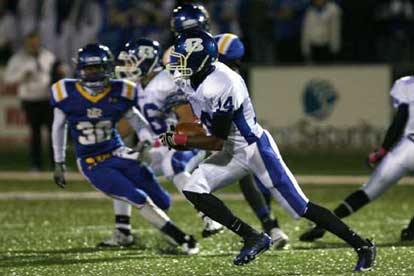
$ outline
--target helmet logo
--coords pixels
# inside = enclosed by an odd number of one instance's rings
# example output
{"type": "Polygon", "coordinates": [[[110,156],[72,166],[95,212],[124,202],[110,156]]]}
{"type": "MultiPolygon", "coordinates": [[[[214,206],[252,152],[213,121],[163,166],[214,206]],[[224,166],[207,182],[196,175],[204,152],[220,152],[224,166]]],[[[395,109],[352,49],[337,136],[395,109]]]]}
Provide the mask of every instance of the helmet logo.
{"type": "Polygon", "coordinates": [[[90,57],[87,57],[85,60],[85,62],[93,63],[94,62],[100,62],[101,60],[101,58],[99,57],[94,56],[90,57]]]}
{"type": "Polygon", "coordinates": [[[143,58],[146,59],[146,58],[150,59],[154,58],[154,48],[150,46],[148,46],[142,45],[144,46],[139,46],[138,50],[138,54],[137,54],[139,58],[143,58]]]}
{"type": "Polygon", "coordinates": [[[195,52],[199,52],[204,50],[204,48],[202,44],[203,40],[200,38],[187,38],[185,42],[185,49],[187,53],[195,52]]]}

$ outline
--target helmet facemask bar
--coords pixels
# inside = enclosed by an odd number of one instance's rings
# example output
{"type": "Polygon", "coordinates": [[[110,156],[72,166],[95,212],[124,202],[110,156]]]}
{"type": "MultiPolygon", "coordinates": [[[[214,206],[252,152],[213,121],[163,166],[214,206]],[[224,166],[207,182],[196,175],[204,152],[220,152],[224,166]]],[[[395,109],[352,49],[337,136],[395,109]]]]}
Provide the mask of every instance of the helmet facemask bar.
{"type": "Polygon", "coordinates": [[[127,79],[131,81],[136,82],[142,77],[142,72],[140,68],[139,69],[139,64],[142,63],[142,58],[139,62],[135,55],[127,53],[126,51],[121,51],[118,57],[118,61],[123,62],[123,65],[117,65],[115,68],[115,74],[118,79],[127,79]]]}
{"type": "Polygon", "coordinates": [[[109,84],[109,80],[112,74],[109,66],[105,64],[101,64],[97,63],[98,64],[92,64],[79,69],[77,73],[81,80],[81,85],[87,88],[87,92],[93,96],[95,96],[104,91],[104,90],[109,84]],[[92,68],[92,72],[90,72],[91,70],[92,68]]]}
{"type": "Polygon", "coordinates": [[[193,75],[193,71],[191,68],[187,68],[187,61],[191,54],[191,52],[188,52],[186,56],[173,50],[170,55],[170,60],[176,60],[175,62],[173,61],[167,64],[166,67],[167,70],[175,80],[180,79],[187,79],[193,75]]]}
{"type": "Polygon", "coordinates": [[[124,62],[123,66],[120,65],[115,67],[115,73],[117,78],[125,78],[131,81],[137,82],[150,73],[155,70],[159,60],[159,56],[156,56],[150,66],[146,70],[146,68],[142,69],[141,66],[148,58],[144,55],[138,59],[136,55],[125,52],[127,51],[123,51],[118,55],[118,60],[124,62]]]}

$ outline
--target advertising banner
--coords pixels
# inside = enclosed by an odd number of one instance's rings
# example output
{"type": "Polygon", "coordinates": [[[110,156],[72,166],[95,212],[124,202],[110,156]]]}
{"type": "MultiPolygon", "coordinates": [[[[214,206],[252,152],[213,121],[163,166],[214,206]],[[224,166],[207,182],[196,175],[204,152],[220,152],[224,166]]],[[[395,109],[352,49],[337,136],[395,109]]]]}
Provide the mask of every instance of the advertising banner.
{"type": "Polygon", "coordinates": [[[255,67],[250,70],[250,88],[259,121],[272,132],[279,145],[289,147],[312,148],[316,147],[333,148],[359,148],[379,144],[389,123],[392,112],[390,101],[389,91],[391,84],[391,69],[387,66],[305,66],[301,67],[255,67]]]}

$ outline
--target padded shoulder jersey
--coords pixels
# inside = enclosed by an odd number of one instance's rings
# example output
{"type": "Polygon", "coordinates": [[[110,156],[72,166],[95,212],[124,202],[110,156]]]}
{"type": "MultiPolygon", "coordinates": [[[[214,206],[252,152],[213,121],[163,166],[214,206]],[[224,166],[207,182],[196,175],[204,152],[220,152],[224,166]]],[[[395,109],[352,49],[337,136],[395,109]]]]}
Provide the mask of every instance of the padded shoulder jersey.
{"type": "Polygon", "coordinates": [[[111,80],[108,88],[96,96],[89,94],[77,79],[63,79],[52,85],[50,100],[52,107],[58,108],[65,113],[71,135],[75,144],[76,152],[76,156],[79,158],[87,157],[109,152],[124,145],[116,129],[116,124],[124,115],[129,109],[136,105],[137,95],[136,85],[132,82],[121,80],[111,80]]]}
{"type": "Polygon", "coordinates": [[[391,90],[392,103],[394,108],[398,108],[399,105],[404,103],[409,105],[409,115],[404,132],[404,136],[414,133],[414,76],[407,76],[396,80],[391,90]]]}
{"type": "Polygon", "coordinates": [[[262,128],[257,122],[255,112],[244,81],[241,76],[222,63],[217,62],[215,70],[197,87],[194,93],[186,93],[196,115],[211,132],[211,122],[215,113],[220,113],[233,112],[233,122],[231,130],[225,145],[226,147],[230,147],[234,150],[244,147],[257,141],[263,132],[262,128]]]}

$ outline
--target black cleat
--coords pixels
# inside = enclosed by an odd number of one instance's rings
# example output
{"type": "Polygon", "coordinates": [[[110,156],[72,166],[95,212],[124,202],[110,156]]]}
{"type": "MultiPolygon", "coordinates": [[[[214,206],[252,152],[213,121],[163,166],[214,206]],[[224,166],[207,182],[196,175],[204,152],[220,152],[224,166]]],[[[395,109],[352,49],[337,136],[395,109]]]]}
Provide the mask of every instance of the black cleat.
{"type": "Polygon", "coordinates": [[[315,227],[310,228],[299,237],[300,241],[311,242],[312,242],[323,237],[326,231],[326,230],[317,226],[313,226],[315,227]]]}
{"type": "Polygon", "coordinates": [[[360,248],[356,249],[356,251],[358,255],[358,261],[356,266],[354,270],[354,272],[359,272],[368,271],[372,269],[375,263],[376,253],[376,247],[370,240],[366,240],[368,244],[360,248]]]}
{"type": "Polygon", "coordinates": [[[236,257],[233,262],[236,265],[244,265],[249,263],[264,252],[269,249],[272,244],[272,240],[271,239],[267,234],[263,233],[261,233],[261,234],[250,239],[244,240],[244,245],[240,252],[236,257]]]}
{"type": "Polygon", "coordinates": [[[414,239],[414,217],[413,217],[410,222],[408,226],[401,231],[401,241],[413,241],[414,239]]]}

